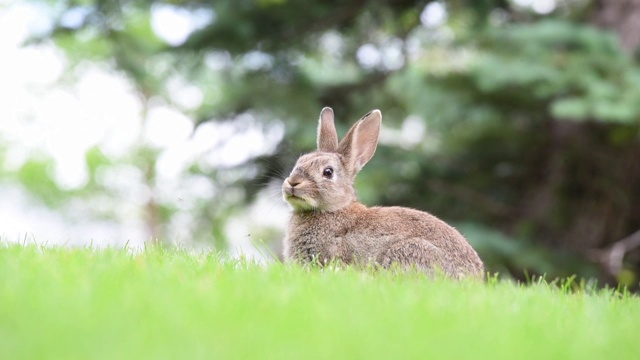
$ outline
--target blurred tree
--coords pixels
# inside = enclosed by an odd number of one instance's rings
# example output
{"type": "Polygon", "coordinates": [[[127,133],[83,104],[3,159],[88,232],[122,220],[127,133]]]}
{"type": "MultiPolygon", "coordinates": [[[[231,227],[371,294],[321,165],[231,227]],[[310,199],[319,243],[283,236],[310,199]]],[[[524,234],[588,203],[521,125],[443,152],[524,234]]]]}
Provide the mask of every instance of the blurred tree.
{"type": "Polygon", "coordinates": [[[157,96],[180,109],[171,85],[177,81],[194,86],[204,94],[202,104],[194,109],[180,108],[199,124],[234,121],[249,115],[265,127],[285,125],[286,137],[271,154],[250,157],[235,166],[212,168],[193,167],[190,171],[210,177],[218,189],[242,189],[241,195],[200,207],[203,216],[222,224],[232,208],[252,201],[264,184],[262,179],[286,172],[297,149],[312,150],[316,116],[321,106],[333,106],[341,132],[362,114],[373,108],[383,109],[385,127],[378,153],[357,181],[364,202],[414,206],[458,222],[492,268],[521,278],[523,267],[532,273],[593,275],[600,264],[600,275],[617,276],[626,285],[637,284],[640,251],[628,245],[617,267],[610,266],[609,248],[640,228],[640,66],[637,53],[640,39],[640,1],[535,1],[385,1],[381,0],[323,1],[280,0],[158,1],[69,1],[58,7],[58,19],[50,37],[80,64],[88,59],[110,63],[133,79],[145,101],[157,96]],[[185,38],[169,42],[157,35],[167,23],[151,25],[160,10],[183,15],[197,24],[185,38]],[[79,21],[67,21],[73,14],[79,21]]]}

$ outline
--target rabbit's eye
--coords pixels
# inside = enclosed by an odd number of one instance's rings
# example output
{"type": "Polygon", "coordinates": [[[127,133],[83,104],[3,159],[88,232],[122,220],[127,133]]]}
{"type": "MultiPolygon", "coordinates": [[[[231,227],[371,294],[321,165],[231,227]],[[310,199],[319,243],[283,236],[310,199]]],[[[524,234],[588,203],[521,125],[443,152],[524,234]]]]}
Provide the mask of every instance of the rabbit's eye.
{"type": "Polygon", "coordinates": [[[323,176],[326,178],[331,179],[333,176],[334,171],[332,167],[326,167],[323,171],[323,176]]]}

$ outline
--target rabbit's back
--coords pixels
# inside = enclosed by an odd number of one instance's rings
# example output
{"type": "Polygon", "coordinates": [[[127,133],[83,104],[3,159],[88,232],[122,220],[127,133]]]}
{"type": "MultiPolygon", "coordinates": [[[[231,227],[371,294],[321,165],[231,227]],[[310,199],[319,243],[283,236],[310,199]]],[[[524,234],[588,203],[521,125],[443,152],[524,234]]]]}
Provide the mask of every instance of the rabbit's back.
{"type": "Polygon", "coordinates": [[[387,233],[392,232],[396,235],[395,239],[387,244],[382,252],[378,254],[376,261],[386,268],[395,262],[406,267],[414,266],[424,271],[430,272],[437,268],[452,277],[462,277],[467,276],[484,277],[484,265],[476,252],[462,235],[454,228],[431,214],[413,209],[401,207],[375,207],[370,209],[368,217],[372,227],[379,233],[387,233]]]}

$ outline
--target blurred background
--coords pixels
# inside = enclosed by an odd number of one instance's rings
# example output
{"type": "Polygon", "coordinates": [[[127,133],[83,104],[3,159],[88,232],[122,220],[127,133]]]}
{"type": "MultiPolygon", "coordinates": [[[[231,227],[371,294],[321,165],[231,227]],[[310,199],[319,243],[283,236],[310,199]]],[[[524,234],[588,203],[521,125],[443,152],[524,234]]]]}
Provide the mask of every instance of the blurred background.
{"type": "Polygon", "coordinates": [[[377,153],[357,178],[356,187],[364,204],[401,205],[429,211],[455,225],[472,243],[491,270],[506,278],[524,279],[533,275],[590,277],[602,284],[638,286],[640,260],[640,0],[328,1],[324,0],[96,1],[0,0],[0,235],[1,241],[48,244],[139,247],[156,242],[246,254],[262,259],[279,253],[289,211],[280,198],[279,185],[301,153],[315,149],[316,120],[323,105],[334,108],[339,133],[343,135],[352,123],[374,107],[383,110],[383,128],[377,153]]]}

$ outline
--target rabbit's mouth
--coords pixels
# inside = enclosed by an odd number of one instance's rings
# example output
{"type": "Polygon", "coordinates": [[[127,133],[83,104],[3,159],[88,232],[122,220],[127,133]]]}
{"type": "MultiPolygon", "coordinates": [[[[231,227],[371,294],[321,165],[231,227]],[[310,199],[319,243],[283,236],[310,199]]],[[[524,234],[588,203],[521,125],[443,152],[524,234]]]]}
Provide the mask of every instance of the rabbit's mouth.
{"type": "Polygon", "coordinates": [[[317,202],[314,200],[309,198],[303,197],[288,193],[284,193],[284,200],[292,206],[294,210],[299,211],[306,211],[313,210],[317,208],[317,202]]]}
{"type": "Polygon", "coordinates": [[[307,201],[307,199],[304,195],[300,196],[300,189],[295,189],[291,187],[284,187],[283,190],[283,194],[285,201],[291,202],[292,201],[307,201]],[[298,190],[297,192],[294,190],[298,190]]]}
{"type": "Polygon", "coordinates": [[[307,203],[307,201],[305,198],[289,193],[285,193],[284,197],[286,201],[293,204],[294,203],[307,203]]]}
{"type": "Polygon", "coordinates": [[[301,200],[303,199],[293,194],[289,193],[285,193],[284,196],[285,201],[289,201],[287,202],[301,200]]]}

